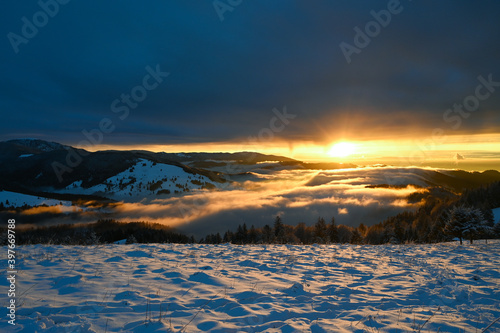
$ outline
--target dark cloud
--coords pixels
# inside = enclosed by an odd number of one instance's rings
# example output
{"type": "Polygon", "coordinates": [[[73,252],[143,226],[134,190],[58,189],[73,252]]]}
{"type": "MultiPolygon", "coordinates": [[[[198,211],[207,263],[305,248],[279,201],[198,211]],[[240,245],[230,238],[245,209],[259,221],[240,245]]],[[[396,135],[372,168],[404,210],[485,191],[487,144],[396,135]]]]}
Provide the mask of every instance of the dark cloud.
{"type": "MultiPolygon", "coordinates": [[[[444,126],[442,116],[445,110],[474,92],[478,76],[492,74],[495,81],[500,81],[500,43],[500,4],[496,1],[401,1],[402,11],[358,54],[353,54],[351,64],[347,64],[339,46],[341,42],[353,43],[355,25],[362,28],[373,18],[369,11],[386,9],[389,1],[244,1],[231,12],[226,12],[222,23],[210,1],[149,2],[111,1],[96,3],[73,1],[60,6],[58,13],[15,53],[7,36],[1,41],[0,70],[0,108],[9,121],[1,122],[2,139],[18,136],[34,136],[77,144],[82,138],[81,130],[95,128],[103,117],[110,117],[116,122],[117,130],[106,137],[107,143],[159,143],[228,141],[254,134],[269,123],[272,108],[285,106],[301,120],[292,123],[280,137],[320,141],[330,139],[331,133],[345,133],[367,137],[418,131],[427,133],[434,127],[444,126]],[[141,83],[147,72],[145,67],[157,65],[172,74],[121,122],[111,110],[111,102],[141,83]]],[[[463,122],[460,132],[498,131],[500,94],[496,93],[481,103],[479,110],[463,122]]],[[[24,15],[30,20],[40,9],[38,2],[31,0],[6,4],[0,32],[21,34],[24,15]]]]}

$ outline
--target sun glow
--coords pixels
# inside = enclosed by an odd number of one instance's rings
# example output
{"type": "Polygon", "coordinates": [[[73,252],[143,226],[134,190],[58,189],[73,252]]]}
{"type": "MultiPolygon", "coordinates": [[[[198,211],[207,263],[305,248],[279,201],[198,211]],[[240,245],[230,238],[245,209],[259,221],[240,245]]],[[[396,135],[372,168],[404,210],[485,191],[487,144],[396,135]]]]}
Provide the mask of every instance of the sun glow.
{"type": "Polygon", "coordinates": [[[352,143],[346,142],[341,142],[334,144],[331,148],[328,153],[329,156],[334,157],[347,157],[353,155],[356,151],[356,145],[352,143]]]}

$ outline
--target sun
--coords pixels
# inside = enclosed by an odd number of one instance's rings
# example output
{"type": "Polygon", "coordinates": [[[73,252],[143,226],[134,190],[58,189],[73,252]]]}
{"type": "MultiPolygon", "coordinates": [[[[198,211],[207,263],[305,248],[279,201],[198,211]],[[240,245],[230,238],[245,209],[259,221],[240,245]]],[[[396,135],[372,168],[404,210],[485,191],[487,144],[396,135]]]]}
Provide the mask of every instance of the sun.
{"type": "Polygon", "coordinates": [[[347,157],[354,154],[356,150],[356,145],[352,143],[348,142],[341,142],[334,144],[331,148],[328,153],[329,156],[334,157],[347,157]]]}

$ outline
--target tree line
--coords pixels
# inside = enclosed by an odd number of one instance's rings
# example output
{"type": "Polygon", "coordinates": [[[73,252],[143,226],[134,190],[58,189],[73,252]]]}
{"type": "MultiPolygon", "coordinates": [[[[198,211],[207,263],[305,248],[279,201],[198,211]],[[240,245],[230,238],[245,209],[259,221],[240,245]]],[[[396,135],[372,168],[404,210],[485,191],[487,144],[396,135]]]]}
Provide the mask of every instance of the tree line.
{"type": "Polygon", "coordinates": [[[276,217],[273,226],[267,225],[261,228],[249,227],[245,224],[239,225],[235,231],[227,230],[222,237],[219,233],[208,235],[200,241],[209,244],[230,242],[235,244],[278,243],[308,244],[317,243],[383,244],[388,243],[429,243],[449,241],[459,239],[461,244],[464,238],[471,243],[478,238],[485,239],[500,238],[500,223],[494,220],[492,209],[500,207],[500,182],[496,182],[489,185],[474,189],[466,190],[460,195],[439,188],[410,195],[408,199],[421,202],[420,208],[414,211],[406,211],[389,218],[382,222],[371,226],[366,226],[362,223],[356,227],[345,226],[341,224],[337,225],[334,217],[327,223],[323,217],[319,217],[313,226],[307,226],[304,222],[294,226],[284,224],[280,216],[276,217]]]}
{"type": "MultiPolygon", "coordinates": [[[[16,242],[18,245],[35,244],[79,245],[93,245],[117,242],[123,240],[127,240],[127,243],[194,243],[196,239],[187,236],[170,227],[158,223],[140,222],[135,222],[125,223],[109,219],[104,220],[100,220],[95,223],[68,225],[61,225],[46,227],[24,228],[18,228],[16,231],[16,242]]],[[[7,245],[6,231],[0,234],[0,244],[7,245]]]]}

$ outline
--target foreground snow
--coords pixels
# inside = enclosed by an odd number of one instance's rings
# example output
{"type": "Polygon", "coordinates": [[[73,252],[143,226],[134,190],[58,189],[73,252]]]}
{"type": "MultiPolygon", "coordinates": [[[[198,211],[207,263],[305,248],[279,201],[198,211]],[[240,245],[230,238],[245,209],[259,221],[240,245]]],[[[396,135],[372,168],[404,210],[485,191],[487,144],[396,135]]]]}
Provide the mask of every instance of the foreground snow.
{"type": "MultiPolygon", "coordinates": [[[[283,245],[263,246],[148,244],[142,245],[111,245],[87,247],[55,246],[21,246],[17,253],[23,257],[18,264],[18,304],[16,332],[198,332],[202,331],[221,332],[480,332],[500,315],[500,241],[491,241],[487,244],[482,243],[460,246],[455,243],[430,245],[373,246],[332,245],[328,246],[301,246],[283,245]]],[[[13,331],[5,316],[0,320],[0,331],[13,331]]],[[[487,332],[500,332],[499,321],[487,332]]],[[[2,256],[6,257],[7,249],[2,247],[2,256]]]]}

